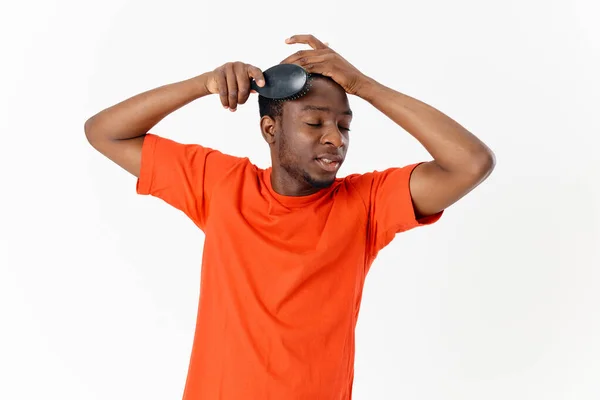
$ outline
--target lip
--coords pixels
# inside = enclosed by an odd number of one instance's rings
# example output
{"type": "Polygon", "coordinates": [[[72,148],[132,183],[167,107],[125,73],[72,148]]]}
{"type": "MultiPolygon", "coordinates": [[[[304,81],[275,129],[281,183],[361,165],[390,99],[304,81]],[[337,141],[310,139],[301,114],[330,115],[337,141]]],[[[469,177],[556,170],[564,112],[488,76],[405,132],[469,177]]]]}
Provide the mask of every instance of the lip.
{"type": "Polygon", "coordinates": [[[323,157],[321,158],[326,158],[331,160],[332,162],[331,163],[327,163],[323,161],[319,158],[315,159],[315,162],[324,170],[328,172],[334,172],[338,170],[341,165],[342,158],[340,157],[330,157],[323,157]]]}
{"type": "Polygon", "coordinates": [[[320,159],[323,158],[340,163],[343,161],[343,157],[337,154],[325,153],[322,154],[317,156],[316,159],[320,159]]]}

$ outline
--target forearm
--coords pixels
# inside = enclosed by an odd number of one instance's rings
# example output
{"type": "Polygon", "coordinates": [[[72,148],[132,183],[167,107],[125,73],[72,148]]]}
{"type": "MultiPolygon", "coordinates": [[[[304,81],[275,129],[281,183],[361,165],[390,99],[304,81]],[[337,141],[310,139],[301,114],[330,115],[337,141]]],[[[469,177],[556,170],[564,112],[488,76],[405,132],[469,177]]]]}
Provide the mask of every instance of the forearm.
{"type": "Polygon", "coordinates": [[[193,78],[159,87],[134,96],[108,108],[103,110],[86,121],[85,126],[85,132],[90,142],[97,140],[120,140],[136,138],[144,135],[154,126],[169,114],[189,103],[208,94],[205,83],[206,73],[193,78]]]}
{"type": "Polygon", "coordinates": [[[450,172],[470,172],[474,170],[487,169],[493,162],[493,154],[485,144],[458,123],[438,110],[425,103],[380,84],[372,79],[368,79],[365,84],[357,95],[371,104],[395,122],[420,142],[431,155],[440,168],[450,172]]]}

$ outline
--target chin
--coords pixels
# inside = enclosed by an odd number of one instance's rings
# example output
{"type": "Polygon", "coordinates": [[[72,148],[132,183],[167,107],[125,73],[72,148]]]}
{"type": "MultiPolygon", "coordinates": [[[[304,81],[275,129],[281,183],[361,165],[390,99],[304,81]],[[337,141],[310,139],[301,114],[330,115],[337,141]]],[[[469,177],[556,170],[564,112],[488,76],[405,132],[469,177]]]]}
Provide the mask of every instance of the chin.
{"type": "Polygon", "coordinates": [[[326,178],[320,177],[316,177],[306,174],[305,178],[306,178],[307,182],[313,187],[321,189],[326,188],[332,185],[335,181],[335,175],[326,178]]]}

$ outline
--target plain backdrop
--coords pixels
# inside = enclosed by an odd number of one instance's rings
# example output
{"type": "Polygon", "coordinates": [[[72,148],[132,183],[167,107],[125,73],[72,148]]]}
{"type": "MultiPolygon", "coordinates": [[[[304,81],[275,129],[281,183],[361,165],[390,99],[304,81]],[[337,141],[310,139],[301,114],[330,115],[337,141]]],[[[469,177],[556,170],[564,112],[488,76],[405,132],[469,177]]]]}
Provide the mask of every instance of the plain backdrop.
{"type": "MultiPolygon", "coordinates": [[[[204,235],[183,214],[157,199],[135,194],[135,178],[95,151],[84,138],[84,120],[103,109],[143,91],[198,75],[230,61],[243,61],[265,69],[306,46],[283,43],[292,34],[313,33],[366,74],[388,86],[429,103],[454,118],[487,143],[497,156],[497,168],[486,182],[450,209],[437,224],[398,235],[376,260],[368,276],[357,329],[354,399],[442,399],[463,400],[498,399],[591,400],[600,398],[600,186],[599,137],[600,5],[594,0],[419,1],[219,2],[187,1],[54,1],[2,2],[0,17],[2,58],[0,80],[0,399],[181,399],[194,332],[204,235]]],[[[246,156],[262,168],[271,165],[267,146],[260,135],[257,100],[254,96],[234,114],[222,108],[217,97],[205,97],[171,114],[151,131],[178,141],[204,144],[232,154],[246,156]]],[[[350,97],[354,117],[349,154],[339,176],[431,159],[415,139],[361,99],[350,97]]]]}

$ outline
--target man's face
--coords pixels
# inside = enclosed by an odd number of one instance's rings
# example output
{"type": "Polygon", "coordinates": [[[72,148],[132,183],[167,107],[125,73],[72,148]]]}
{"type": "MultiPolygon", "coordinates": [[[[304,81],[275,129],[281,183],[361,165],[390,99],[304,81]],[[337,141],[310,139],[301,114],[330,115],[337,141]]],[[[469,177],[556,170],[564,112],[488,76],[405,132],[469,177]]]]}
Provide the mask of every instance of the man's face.
{"type": "Polygon", "coordinates": [[[347,96],[344,90],[334,82],[324,79],[314,79],[309,93],[299,99],[283,103],[283,115],[280,121],[280,127],[277,131],[275,141],[274,163],[278,160],[279,164],[294,180],[318,188],[328,187],[334,182],[337,172],[344,160],[348,149],[349,141],[349,135],[348,131],[352,117],[347,96]]]}

